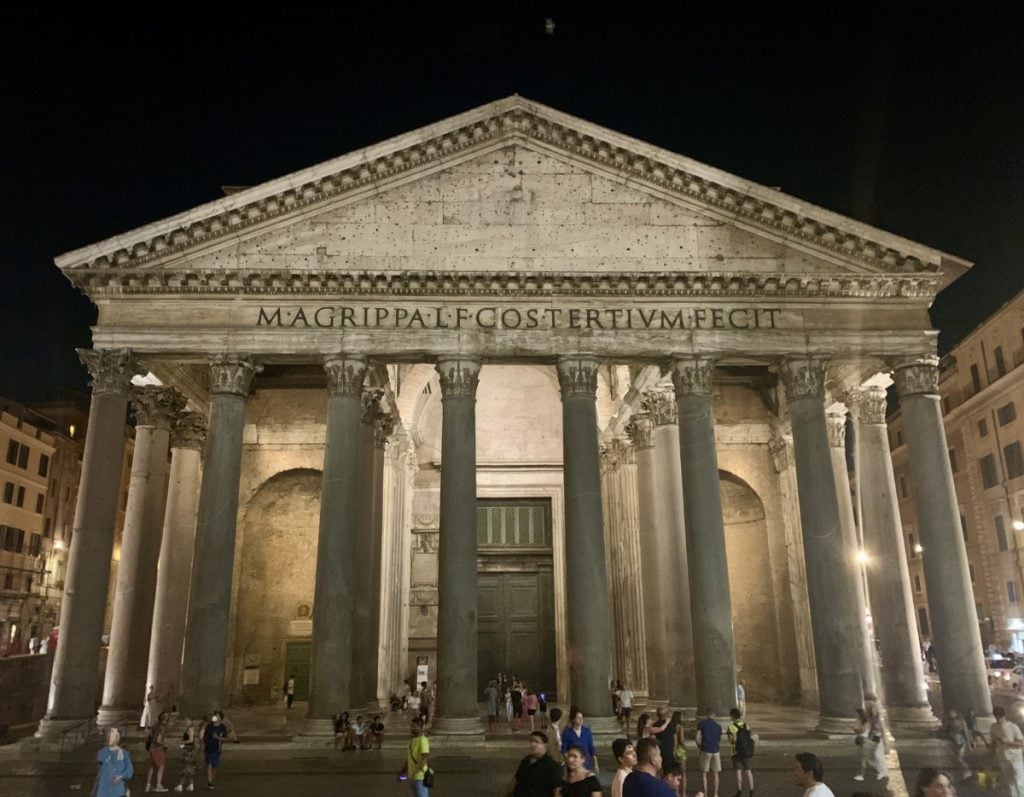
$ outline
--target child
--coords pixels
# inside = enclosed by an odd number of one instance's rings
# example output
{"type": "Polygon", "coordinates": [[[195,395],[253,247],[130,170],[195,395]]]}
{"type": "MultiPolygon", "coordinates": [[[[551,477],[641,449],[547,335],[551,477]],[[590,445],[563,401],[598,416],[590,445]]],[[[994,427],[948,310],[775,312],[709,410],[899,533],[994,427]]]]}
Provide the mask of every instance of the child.
{"type": "Polygon", "coordinates": [[[385,727],[379,715],[375,715],[370,726],[370,731],[372,742],[373,749],[382,750],[382,743],[385,727]]]}
{"type": "Polygon", "coordinates": [[[363,718],[360,714],[352,725],[352,734],[355,744],[359,750],[367,749],[366,740],[366,727],[363,722],[363,718]]]}

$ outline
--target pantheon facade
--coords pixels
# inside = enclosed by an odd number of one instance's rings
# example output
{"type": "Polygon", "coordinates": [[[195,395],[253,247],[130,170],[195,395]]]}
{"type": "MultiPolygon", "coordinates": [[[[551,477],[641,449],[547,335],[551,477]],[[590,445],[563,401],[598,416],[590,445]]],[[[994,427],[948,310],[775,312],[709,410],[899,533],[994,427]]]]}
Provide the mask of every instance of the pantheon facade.
{"type": "Polygon", "coordinates": [[[988,716],[991,707],[937,393],[936,335],[927,313],[935,294],[970,267],[965,261],[522,98],[513,96],[58,257],[57,265],[100,309],[91,350],[81,352],[92,377],[92,405],[49,706],[38,736],[58,736],[93,716],[98,693],[101,723],[138,714],[147,686],[193,717],[227,705],[276,701],[293,673],[308,707],[307,734],[328,733],[332,713],[384,703],[419,666],[438,682],[437,734],[480,734],[480,691],[493,672],[514,672],[561,702],[577,702],[599,730],[610,712],[609,680],[625,681],[642,700],[728,711],[742,680],[749,700],[816,706],[823,731],[843,730],[867,691],[881,693],[895,722],[929,723],[927,703],[885,423],[887,389],[895,382],[905,425],[944,702],[988,716]],[[128,405],[136,415],[136,436],[105,674],[97,671],[128,405]],[[848,453],[858,489],[853,503],[848,453]]]}

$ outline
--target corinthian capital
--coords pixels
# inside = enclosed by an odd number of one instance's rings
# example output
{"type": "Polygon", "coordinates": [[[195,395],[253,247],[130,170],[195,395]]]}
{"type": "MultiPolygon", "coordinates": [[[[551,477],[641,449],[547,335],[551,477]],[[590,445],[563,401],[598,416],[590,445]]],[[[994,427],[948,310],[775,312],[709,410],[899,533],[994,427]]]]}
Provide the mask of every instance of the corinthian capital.
{"type": "Polygon", "coordinates": [[[365,425],[375,425],[382,414],[381,403],[381,399],[383,395],[383,389],[377,387],[365,389],[361,395],[361,423],[365,425]]]}
{"type": "Polygon", "coordinates": [[[622,465],[636,464],[635,451],[629,441],[615,438],[603,445],[601,449],[601,463],[606,471],[615,471],[622,465]]]}
{"type": "Polygon", "coordinates": [[[479,381],[479,374],[481,366],[479,359],[466,356],[439,357],[436,367],[439,374],[442,395],[442,399],[447,397],[464,398],[474,398],[479,381]]]}
{"type": "Polygon", "coordinates": [[[324,368],[327,375],[327,387],[329,396],[348,396],[358,399],[362,391],[367,366],[365,359],[359,356],[347,355],[332,355],[324,359],[324,368]]]}
{"type": "Polygon", "coordinates": [[[772,457],[774,467],[777,473],[781,473],[794,464],[792,442],[784,436],[774,431],[768,443],[769,451],[772,457]]]}
{"type": "Polygon", "coordinates": [[[182,412],[178,416],[171,430],[171,447],[197,450],[201,451],[205,442],[207,428],[204,416],[198,412],[182,412]]]}
{"type": "Polygon", "coordinates": [[[645,413],[636,413],[631,416],[629,424],[626,426],[626,430],[633,442],[634,447],[636,451],[647,450],[653,448],[653,441],[652,434],[654,425],[653,420],[649,414],[645,413]]]}
{"type": "Polygon", "coordinates": [[[678,407],[675,396],[664,392],[652,391],[645,394],[642,402],[645,411],[649,413],[655,426],[678,425],[678,407]]]}
{"type": "Polygon", "coordinates": [[[226,354],[214,358],[210,364],[210,395],[235,395],[243,397],[247,396],[250,390],[253,377],[263,370],[263,366],[255,363],[249,356],[226,354]]]}
{"type": "Polygon", "coordinates": [[[894,365],[894,378],[900,397],[922,394],[938,394],[939,370],[939,358],[934,355],[920,355],[897,361],[894,365]]]}
{"type": "Polygon", "coordinates": [[[878,386],[867,386],[854,391],[851,409],[854,419],[861,424],[884,425],[886,421],[887,393],[885,388],[878,386]]]}
{"type": "Polygon", "coordinates": [[[788,400],[809,397],[823,398],[825,382],[827,359],[818,357],[788,358],[780,363],[777,368],[778,373],[783,383],[788,400]]]}
{"type": "Polygon", "coordinates": [[[131,378],[137,374],[142,374],[146,371],[140,367],[129,349],[78,349],[79,358],[87,368],[91,378],[90,382],[93,396],[107,394],[129,396],[129,385],[131,378]]]}
{"type": "Polygon", "coordinates": [[[700,395],[711,396],[713,387],[714,359],[709,357],[681,357],[672,359],[671,368],[673,382],[677,396],[686,395],[700,395]]]}
{"type": "Polygon", "coordinates": [[[157,429],[170,430],[177,416],[185,407],[186,399],[173,388],[150,385],[132,388],[132,402],[136,415],[138,427],[153,427],[157,429]]]}
{"type": "Polygon", "coordinates": [[[846,415],[845,411],[831,410],[826,413],[826,423],[827,431],[830,447],[835,448],[845,448],[846,415]]]}
{"type": "Polygon", "coordinates": [[[592,398],[596,397],[597,379],[599,364],[597,359],[588,355],[572,355],[560,357],[557,364],[557,371],[560,388],[563,399],[573,396],[584,395],[592,398]]]}
{"type": "Polygon", "coordinates": [[[395,418],[391,413],[381,412],[375,420],[374,425],[374,443],[376,448],[384,449],[387,442],[393,432],[395,425],[395,418]]]}

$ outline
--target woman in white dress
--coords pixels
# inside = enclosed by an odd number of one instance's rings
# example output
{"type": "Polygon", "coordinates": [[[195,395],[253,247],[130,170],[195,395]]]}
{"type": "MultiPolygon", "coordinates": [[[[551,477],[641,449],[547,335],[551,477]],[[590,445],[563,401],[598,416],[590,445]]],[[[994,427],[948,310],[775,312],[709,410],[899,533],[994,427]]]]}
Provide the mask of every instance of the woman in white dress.
{"type": "Polygon", "coordinates": [[[148,729],[156,724],[159,714],[159,709],[157,703],[154,686],[150,685],[147,692],[144,706],[140,720],[140,728],[148,729]]]}

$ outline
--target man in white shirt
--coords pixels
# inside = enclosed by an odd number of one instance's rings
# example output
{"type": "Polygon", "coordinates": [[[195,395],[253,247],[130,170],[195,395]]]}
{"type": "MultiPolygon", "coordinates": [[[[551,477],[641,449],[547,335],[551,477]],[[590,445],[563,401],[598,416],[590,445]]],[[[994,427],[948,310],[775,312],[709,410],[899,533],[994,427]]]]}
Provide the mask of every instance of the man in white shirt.
{"type": "Polygon", "coordinates": [[[618,700],[622,724],[624,733],[628,736],[629,730],[633,697],[633,693],[627,688],[621,686],[615,693],[618,700]]]}
{"type": "Polygon", "coordinates": [[[797,784],[805,789],[803,797],[835,797],[834,793],[828,786],[823,783],[823,763],[816,755],[804,752],[795,756],[797,762],[794,768],[794,776],[797,784]]]}
{"type": "Polygon", "coordinates": [[[1000,763],[1004,782],[1008,784],[1011,797],[1024,797],[1024,734],[1016,724],[1006,719],[1006,710],[1000,706],[993,709],[995,721],[990,730],[990,741],[1000,763]]]}

